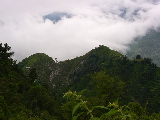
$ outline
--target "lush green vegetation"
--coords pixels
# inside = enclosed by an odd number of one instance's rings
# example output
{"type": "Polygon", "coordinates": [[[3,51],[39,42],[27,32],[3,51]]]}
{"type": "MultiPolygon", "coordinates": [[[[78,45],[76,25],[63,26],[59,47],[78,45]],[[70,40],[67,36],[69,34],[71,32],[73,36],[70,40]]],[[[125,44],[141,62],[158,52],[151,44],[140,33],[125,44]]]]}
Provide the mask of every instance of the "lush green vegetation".
{"type": "Polygon", "coordinates": [[[55,61],[50,57],[42,53],[35,54],[23,60],[17,64],[11,57],[14,53],[9,50],[12,48],[5,44],[0,43],[0,119],[5,120],[78,120],[149,120],[160,119],[160,112],[159,114],[160,106],[160,69],[148,58],[143,58],[139,55],[135,56],[136,59],[130,60],[125,56],[104,46],[100,46],[92,50],[83,56],[78,57],[74,59],[61,62],[55,61]]]}
{"type": "Polygon", "coordinates": [[[0,119],[3,120],[32,120],[47,119],[51,120],[52,119],[56,119],[56,117],[59,112],[56,112],[57,108],[57,104],[54,97],[46,89],[46,88],[36,82],[37,74],[35,70],[31,68],[30,71],[28,68],[28,74],[27,75],[23,73],[22,69],[20,69],[16,63],[11,57],[13,54],[13,52],[10,52],[10,47],[6,44],[2,45],[2,42],[0,45],[0,119]]]}

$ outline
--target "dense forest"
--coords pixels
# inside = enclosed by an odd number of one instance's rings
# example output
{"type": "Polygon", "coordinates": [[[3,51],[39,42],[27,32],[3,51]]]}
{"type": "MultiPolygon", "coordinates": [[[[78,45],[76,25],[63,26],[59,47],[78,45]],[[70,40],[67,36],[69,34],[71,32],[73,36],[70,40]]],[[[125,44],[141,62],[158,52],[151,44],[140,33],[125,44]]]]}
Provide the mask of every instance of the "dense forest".
{"type": "Polygon", "coordinates": [[[150,58],[143,58],[139,55],[136,55],[134,59],[131,60],[116,51],[111,50],[107,47],[102,45],[90,51],[84,55],[70,60],[60,61],[55,60],[43,53],[39,53],[32,55],[18,63],[12,59],[13,52],[11,51],[11,47],[6,43],[4,44],[0,43],[0,119],[3,120],[160,120],[160,68],[155,65],[150,58]]]}

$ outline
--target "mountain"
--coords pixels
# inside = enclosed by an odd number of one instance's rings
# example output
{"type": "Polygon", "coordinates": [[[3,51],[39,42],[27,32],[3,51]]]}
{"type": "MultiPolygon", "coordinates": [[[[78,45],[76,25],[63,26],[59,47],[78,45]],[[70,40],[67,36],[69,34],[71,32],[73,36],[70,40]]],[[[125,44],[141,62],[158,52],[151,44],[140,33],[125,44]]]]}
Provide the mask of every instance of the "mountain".
{"type": "MultiPolygon", "coordinates": [[[[94,85],[92,84],[92,80],[87,77],[93,74],[94,75],[97,71],[97,73],[103,70],[103,63],[104,63],[111,60],[121,60],[124,56],[116,51],[112,50],[105,46],[101,45],[100,46],[94,49],[93,49],[84,55],[70,60],[61,61],[59,62],[54,60],[45,54],[44,53],[40,53],[34,54],[23,60],[18,65],[23,69],[24,73],[28,73],[28,77],[31,70],[32,69],[36,69],[38,78],[36,78],[35,83],[37,83],[45,87],[48,91],[52,93],[52,95],[57,97],[55,98],[62,102],[62,97],[64,92],[65,94],[68,90],[79,91],[86,89],[90,90],[94,85]],[[30,70],[28,70],[28,67],[30,67],[30,70]]],[[[116,89],[112,91],[116,91],[117,94],[113,96],[111,100],[111,97],[110,102],[115,100],[116,96],[120,95],[118,94],[123,91],[118,89],[118,85],[122,85],[121,81],[117,80],[119,81],[114,81],[114,85],[117,89],[116,89]]],[[[97,89],[93,89],[93,93],[89,93],[87,92],[87,96],[90,94],[92,95],[96,93],[97,89]]],[[[104,101],[102,97],[99,101],[100,102],[104,101]]],[[[110,88],[107,89],[111,90],[110,88]]]]}
{"type": "Polygon", "coordinates": [[[27,71],[26,67],[35,68],[37,72],[38,77],[37,79],[38,83],[43,84],[41,83],[47,84],[51,87],[50,89],[54,88],[55,89],[59,91],[60,89],[65,88],[68,86],[70,86],[80,80],[80,78],[84,76],[86,74],[93,73],[100,70],[100,66],[99,65],[113,57],[119,57],[123,56],[123,55],[113,50],[111,50],[107,47],[103,46],[99,46],[99,47],[92,50],[86,54],[82,56],[69,60],[62,61],[58,62],[58,61],[55,62],[52,58],[47,55],[43,53],[40,53],[34,54],[23,60],[18,64],[26,73],[27,71]]]}
{"type": "MultiPolygon", "coordinates": [[[[74,59],[68,60],[61,62],[58,63],[58,71],[57,76],[58,74],[58,79],[55,79],[55,81],[53,76],[53,80],[56,84],[56,82],[60,82],[62,84],[58,85],[57,86],[57,87],[66,88],[64,87],[75,85],[79,80],[80,82],[81,78],[87,74],[89,74],[100,71],[101,67],[100,65],[111,58],[115,57],[119,57],[123,56],[123,55],[113,50],[111,50],[107,47],[103,46],[99,46],[99,47],[94,49],[82,56],[78,57],[74,59]]],[[[54,71],[52,74],[54,75],[54,71]]]]}
{"type": "Polygon", "coordinates": [[[90,51],[84,55],[73,59],[59,62],[55,58],[55,62],[51,57],[43,53],[36,53],[26,58],[17,64],[11,57],[14,53],[9,51],[11,48],[6,44],[0,44],[0,114],[0,119],[5,120],[9,119],[38,120],[59,120],[84,119],[82,120],[94,119],[98,119],[102,120],[107,119],[127,119],[148,120],[159,119],[160,114],[159,109],[160,103],[159,98],[160,100],[160,68],[155,65],[150,58],[143,58],[138,54],[135,59],[131,60],[121,54],[102,45],[90,51]]]}
{"type": "Polygon", "coordinates": [[[159,72],[159,68],[153,63],[151,59],[147,58],[142,59],[140,55],[135,56],[135,60],[130,60],[126,57],[116,51],[112,50],[105,46],[101,45],[82,56],[69,60],[62,61],[58,62],[57,60],[56,63],[53,59],[46,55],[41,53],[35,54],[25,59],[18,64],[24,69],[28,66],[37,70],[38,77],[35,82],[44,86],[55,96],[59,99],[61,98],[63,94],[69,90],[75,91],[79,91],[86,90],[86,96],[92,102],[92,100],[98,101],[103,105],[109,102],[114,102],[117,98],[121,97],[121,104],[126,104],[129,102],[137,101],[139,103],[143,106],[147,104],[146,108],[150,111],[155,110],[153,111],[158,111],[158,107],[152,107],[156,104],[159,104],[155,96],[159,95],[158,89],[159,80],[160,76],[159,72]],[[99,94],[105,97],[100,98],[99,94]]]}
{"type": "Polygon", "coordinates": [[[54,60],[50,57],[47,55],[43,53],[38,53],[34,54],[24,59],[20,62],[18,64],[21,69],[22,67],[22,69],[27,76],[29,76],[30,69],[31,70],[36,69],[37,78],[36,80],[38,83],[39,84],[47,86],[48,86],[52,85],[50,83],[51,81],[50,76],[52,72],[55,68],[56,64],[54,60]]]}
{"type": "Polygon", "coordinates": [[[160,29],[156,30],[158,31],[152,30],[150,30],[146,35],[142,37],[136,38],[134,43],[130,44],[130,49],[127,53],[127,56],[131,59],[133,59],[136,55],[140,55],[144,58],[150,58],[154,61],[153,62],[157,64],[157,66],[160,66],[160,53],[159,55],[160,51],[160,29]]]}

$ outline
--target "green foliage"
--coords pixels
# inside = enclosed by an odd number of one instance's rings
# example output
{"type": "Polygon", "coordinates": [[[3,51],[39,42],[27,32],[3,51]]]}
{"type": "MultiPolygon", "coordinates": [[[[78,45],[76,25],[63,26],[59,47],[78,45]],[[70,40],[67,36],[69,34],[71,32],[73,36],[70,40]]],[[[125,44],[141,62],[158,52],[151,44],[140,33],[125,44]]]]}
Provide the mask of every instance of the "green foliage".
{"type": "Polygon", "coordinates": [[[100,46],[92,50],[85,55],[74,59],[61,62],[54,62],[53,59],[42,53],[35,54],[25,59],[17,65],[15,61],[11,57],[14,53],[9,51],[11,49],[6,43],[4,46],[0,43],[0,115],[1,113],[0,119],[9,120],[52,120],[56,119],[67,120],[76,120],[81,119],[86,120],[90,119],[99,120],[148,120],[159,119],[160,117],[159,111],[160,101],[160,90],[159,86],[160,84],[160,69],[148,58],[142,58],[137,55],[137,59],[131,60],[117,52],[109,49],[108,47],[100,46]],[[66,101],[62,97],[63,93],[65,93],[66,101]],[[66,92],[67,90],[78,91],[76,92],[66,92]]]}
{"type": "Polygon", "coordinates": [[[89,102],[85,101],[84,101],[81,95],[78,95],[78,93],[69,91],[70,92],[65,93],[64,96],[68,100],[72,100],[72,102],[75,102],[75,106],[72,106],[72,110],[70,111],[72,114],[71,118],[68,119],[77,120],[82,120],[80,119],[87,120],[149,120],[158,119],[160,118],[160,114],[159,113],[157,114],[154,113],[151,115],[150,116],[146,114],[146,109],[143,108],[140,104],[136,102],[131,102],[127,104],[129,105],[119,106],[118,101],[119,100],[114,101],[116,102],[110,103],[106,106],[91,106],[89,107],[87,103],[89,102]],[[103,109],[104,111],[99,114],[99,116],[96,115],[94,111],[97,109],[103,109]]]}
{"type": "MultiPolygon", "coordinates": [[[[100,48],[96,48],[96,49],[91,51],[79,59],[77,58],[71,61],[73,61],[84,60],[81,58],[85,57],[85,59],[83,63],[76,69],[76,73],[71,75],[71,79],[74,78],[73,82],[68,89],[70,89],[73,91],[80,91],[86,88],[86,92],[84,94],[86,100],[91,102],[88,103],[89,106],[98,105],[103,105],[107,106],[109,102],[113,102],[117,99],[119,99],[119,103],[122,105],[126,105],[130,102],[135,102],[135,101],[141,104],[143,108],[146,108],[147,112],[147,114],[151,114],[154,112],[158,112],[159,110],[159,90],[158,86],[159,76],[160,75],[158,71],[159,71],[158,67],[153,63],[151,59],[146,58],[142,59],[139,55],[138,58],[134,60],[130,60],[125,56],[116,56],[115,51],[112,52],[112,51],[107,48],[103,47],[105,46],[100,46],[100,48]],[[114,54],[109,54],[109,53],[113,53],[114,54]],[[91,69],[94,68],[96,69],[91,69]]],[[[98,114],[105,111],[102,111],[104,110],[99,111],[97,109],[96,113],[98,114]]]]}
{"type": "Polygon", "coordinates": [[[53,96],[52,98],[50,95],[44,87],[38,85],[34,82],[37,77],[36,73],[36,69],[31,69],[29,75],[30,76],[25,76],[22,71],[11,57],[13,54],[13,52],[10,52],[10,48],[6,43],[3,48],[2,44],[0,44],[0,45],[0,119],[3,120],[52,120],[56,119],[56,112],[55,112],[57,109],[55,103],[56,105],[56,103],[53,96]]]}
{"type": "Polygon", "coordinates": [[[127,115],[122,112],[122,108],[116,103],[118,102],[110,103],[107,107],[103,106],[94,106],[90,109],[87,105],[87,101],[84,101],[81,97],[81,95],[77,95],[77,94],[78,93],[74,92],[68,91],[70,92],[65,93],[64,97],[70,98],[70,97],[77,101],[77,104],[73,107],[72,114],[72,120],[84,119],[93,120],[106,120],[104,119],[108,120],[112,119],[113,120],[117,120],[130,118],[130,115],[129,114],[127,115]],[[101,113],[100,117],[95,116],[93,112],[94,109],[96,109],[99,108],[107,110],[107,112],[103,113],[101,113]],[[85,112],[76,113],[76,110],[77,112],[79,108],[80,109],[85,112]]]}
{"type": "Polygon", "coordinates": [[[4,118],[4,120],[9,118],[10,114],[11,114],[6,102],[7,101],[5,101],[3,96],[0,96],[0,119],[3,120],[4,118]]]}
{"type": "Polygon", "coordinates": [[[22,60],[19,64],[20,67],[23,68],[36,66],[34,65],[38,63],[36,62],[42,63],[43,62],[47,62],[44,64],[47,64],[51,61],[53,61],[53,59],[47,55],[43,53],[38,53],[34,54],[30,56],[29,57],[22,60]]]}
{"type": "Polygon", "coordinates": [[[137,54],[136,59],[141,59],[141,57],[142,56],[138,55],[137,54]]]}
{"type": "Polygon", "coordinates": [[[151,109],[156,112],[158,112],[158,105],[157,107],[153,104],[159,104],[159,102],[155,98],[154,100],[153,94],[155,94],[152,90],[158,82],[159,76],[158,69],[156,65],[152,63],[150,59],[142,59],[128,60],[125,56],[124,58],[110,61],[105,62],[103,65],[103,70],[105,70],[107,74],[115,78],[117,78],[125,82],[124,95],[125,95],[123,98],[123,95],[121,100],[122,100],[124,104],[127,104],[129,102],[138,101],[144,107],[148,107],[146,108],[150,111],[151,109]],[[155,107],[154,109],[150,106],[154,106],[155,107]]]}
{"type": "Polygon", "coordinates": [[[36,70],[36,68],[33,68],[30,70],[29,77],[31,79],[30,83],[32,84],[38,77],[36,70]]]}
{"type": "Polygon", "coordinates": [[[95,86],[94,88],[95,90],[93,91],[97,97],[97,98],[101,98],[100,97],[105,100],[105,103],[112,102],[116,100],[118,98],[123,95],[123,91],[125,84],[125,83],[119,80],[109,76],[110,75],[105,75],[107,74],[103,71],[99,71],[101,72],[96,73],[92,76],[93,82],[92,80],[91,85],[95,86]]]}
{"type": "Polygon", "coordinates": [[[27,103],[28,108],[34,110],[32,111],[36,111],[36,109],[44,110],[48,109],[52,109],[52,105],[51,107],[52,104],[50,104],[51,98],[44,87],[40,86],[35,86],[31,87],[29,91],[26,92],[26,96],[25,99],[27,103]]]}
{"type": "Polygon", "coordinates": [[[22,61],[18,63],[19,67],[22,68],[25,74],[26,77],[27,75],[30,79],[30,81],[34,82],[34,81],[38,84],[42,85],[48,89],[50,91],[52,90],[52,86],[51,84],[52,78],[50,77],[52,73],[52,70],[55,70],[55,63],[52,58],[47,55],[43,53],[37,53],[32,55],[27,58],[23,59],[22,61]],[[29,67],[29,69],[26,68],[29,67]]]}

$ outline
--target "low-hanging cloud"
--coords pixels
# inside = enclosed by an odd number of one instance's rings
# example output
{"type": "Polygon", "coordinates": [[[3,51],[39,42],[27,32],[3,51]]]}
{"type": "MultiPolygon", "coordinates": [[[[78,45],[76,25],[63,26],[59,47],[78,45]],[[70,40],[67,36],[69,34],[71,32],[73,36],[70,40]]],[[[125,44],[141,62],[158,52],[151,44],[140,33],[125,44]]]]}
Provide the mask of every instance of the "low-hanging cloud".
{"type": "Polygon", "coordinates": [[[44,0],[33,0],[35,1],[27,0],[16,0],[11,2],[8,0],[0,0],[2,4],[0,6],[0,41],[3,43],[8,43],[12,48],[15,53],[14,58],[20,60],[32,54],[41,52],[45,53],[54,58],[58,58],[58,60],[63,60],[79,56],[84,54],[95,47],[99,45],[105,45],[113,49],[121,52],[125,54],[129,44],[133,41],[135,37],[145,35],[149,29],[156,29],[160,27],[160,2],[153,0],[138,0],[140,1],[132,0],[111,0],[100,0],[102,1],[95,0],[83,1],[73,0],[68,0],[67,2],[63,0],[46,0],[44,3],[44,0]],[[44,19],[44,16],[54,12],[58,13],[66,13],[72,15],[71,17],[63,16],[58,21],[54,22],[50,19],[44,19]]]}

